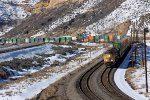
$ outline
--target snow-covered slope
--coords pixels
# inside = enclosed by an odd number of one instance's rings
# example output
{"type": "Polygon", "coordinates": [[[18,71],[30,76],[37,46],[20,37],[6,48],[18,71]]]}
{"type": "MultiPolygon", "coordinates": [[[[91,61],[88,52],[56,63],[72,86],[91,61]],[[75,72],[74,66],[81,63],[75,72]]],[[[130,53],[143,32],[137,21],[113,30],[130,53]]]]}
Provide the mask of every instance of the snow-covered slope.
{"type": "MultiPolygon", "coordinates": [[[[31,98],[41,92],[41,90],[49,86],[49,84],[51,84],[55,82],[61,78],[68,74],[74,70],[82,66],[83,66],[94,59],[95,58],[102,54],[104,51],[105,53],[106,48],[102,48],[101,45],[97,44],[97,50],[95,50],[91,51],[91,55],[89,52],[83,51],[81,51],[85,49],[83,48],[78,48],[77,52],[73,54],[72,54],[67,53],[64,59],[64,57],[62,57],[60,58],[58,54],[54,56],[46,58],[49,61],[44,65],[47,66],[47,67],[51,65],[48,64],[51,64],[54,60],[58,61],[65,62],[65,58],[70,58],[71,57],[75,55],[80,52],[85,52],[84,54],[80,55],[80,58],[78,58],[83,60],[81,62],[77,60],[72,60],[64,65],[59,65],[55,67],[48,67],[53,69],[55,71],[51,72],[52,69],[48,69],[44,75],[45,76],[43,76],[39,74],[36,78],[32,79],[30,78],[18,83],[10,85],[9,87],[5,89],[1,89],[0,94],[0,100],[25,100],[29,98],[31,98]],[[6,93],[10,93],[11,96],[9,96],[9,94],[6,93]],[[32,80],[36,79],[35,80],[35,81],[32,80]]],[[[8,67],[6,68],[9,70],[11,70],[8,67]]],[[[87,45],[89,46],[88,43],[87,45]]],[[[94,45],[96,45],[95,43],[94,45]]],[[[66,47],[65,45],[64,47],[66,47]]],[[[32,70],[33,72],[33,69],[32,70]]]]}
{"type": "MultiPolygon", "coordinates": [[[[94,33],[100,32],[104,30],[110,29],[125,21],[140,17],[141,16],[146,14],[150,12],[150,1],[146,0],[127,0],[121,4],[118,8],[102,19],[101,19],[95,23],[91,24],[92,25],[87,26],[85,31],[93,34],[94,33]]],[[[76,9],[74,9],[71,13],[64,16],[65,17],[60,18],[52,23],[53,24],[50,24],[48,28],[44,28],[43,31],[38,32],[34,37],[43,35],[47,32],[44,31],[52,31],[52,30],[66,22],[70,21],[71,19],[75,18],[76,15],[85,13],[86,11],[95,6],[99,3],[103,1],[104,0],[89,0],[80,7],[76,9]]]]}
{"type": "Polygon", "coordinates": [[[41,0],[0,0],[0,32],[1,30],[0,34],[2,34],[2,32],[7,32],[11,29],[12,29],[11,25],[18,23],[17,20],[19,19],[23,19],[30,15],[30,13],[25,11],[21,6],[22,5],[23,5],[27,4],[32,6],[33,5],[40,1],[41,0]],[[10,28],[7,27],[10,26],[10,28]]]}
{"type": "Polygon", "coordinates": [[[125,21],[128,20],[132,19],[137,18],[142,15],[144,15],[148,13],[150,13],[150,1],[146,0],[127,0],[123,3],[122,3],[120,7],[115,10],[107,16],[104,18],[99,20],[98,22],[94,23],[86,28],[87,33],[88,32],[95,33],[95,32],[104,30],[112,28],[125,21]]]}
{"type": "Polygon", "coordinates": [[[31,37],[37,37],[45,34],[47,30],[48,31],[51,31],[57,27],[71,20],[72,19],[74,19],[77,15],[82,14],[86,12],[93,7],[102,1],[103,0],[88,0],[88,1],[84,3],[81,7],[75,9],[70,13],[61,18],[59,18],[59,19],[55,21],[47,27],[43,29],[36,34],[31,37]]]}

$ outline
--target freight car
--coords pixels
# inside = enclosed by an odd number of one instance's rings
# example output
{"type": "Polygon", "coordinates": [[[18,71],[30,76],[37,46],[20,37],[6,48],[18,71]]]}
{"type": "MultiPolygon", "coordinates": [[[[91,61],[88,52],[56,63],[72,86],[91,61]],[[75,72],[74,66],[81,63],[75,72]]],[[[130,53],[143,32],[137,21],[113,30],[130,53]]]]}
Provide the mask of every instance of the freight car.
{"type": "Polygon", "coordinates": [[[124,54],[130,46],[130,37],[126,37],[123,39],[118,41],[114,41],[113,43],[113,47],[105,52],[103,56],[104,62],[106,66],[110,66],[110,67],[116,64],[116,63],[124,54]]]}

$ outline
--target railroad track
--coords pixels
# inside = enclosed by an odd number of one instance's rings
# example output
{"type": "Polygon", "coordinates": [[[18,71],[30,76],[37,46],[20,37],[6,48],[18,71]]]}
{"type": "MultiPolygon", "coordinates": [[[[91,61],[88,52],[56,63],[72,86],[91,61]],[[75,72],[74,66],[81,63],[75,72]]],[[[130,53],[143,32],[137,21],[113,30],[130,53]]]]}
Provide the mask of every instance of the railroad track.
{"type": "Polygon", "coordinates": [[[88,100],[132,100],[132,98],[123,93],[116,85],[113,79],[114,74],[117,69],[118,68],[113,68],[105,67],[104,63],[105,62],[101,61],[89,70],[83,74],[82,75],[77,81],[76,85],[78,93],[82,96],[83,99],[88,100]]]}

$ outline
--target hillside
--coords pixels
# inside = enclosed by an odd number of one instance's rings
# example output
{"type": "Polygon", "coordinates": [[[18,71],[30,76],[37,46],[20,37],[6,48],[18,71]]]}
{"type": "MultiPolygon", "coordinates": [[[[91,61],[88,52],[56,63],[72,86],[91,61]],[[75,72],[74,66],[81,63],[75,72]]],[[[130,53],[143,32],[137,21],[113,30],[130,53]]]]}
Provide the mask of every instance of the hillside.
{"type": "MultiPolygon", "coordinates": [[[[84,32],[94,35],[97,34],[117,33],[120,35],[128,33],[130,36],[131,28],[137,27],[135,28],[140,29],[142,34],[144,27],[150,27],[150,1],[146,0],[0,0],[0,14],[2,14],[0,17],[1,21],[0,22],[1,27],[0,31],[2,31],[0,35],[2,37],[42,37],[51,37],[68,35],[75,36],[84,32]],[[6,34],[3,33],[6,32],[6,34]]],[[[78,68],[82,67],[86,64],[86,68],[95,59],[100,60],[98,59],[103,58],[100,55],[104,53],[112,44],[90,43],[80,43],[76,41],[70,43],[67,45],[55,43],[49,43],[38,46],[33,47],[0,54],[0,64],[1,70],[5,70],[9,75],[10,81],[0,79],[0,87],[2,87],[2,91],[0,91],[0,99],[22,100],[32,98],[37,95],[37,98],[43,99],[55,98],[59,98],[63,97],[68,100],[68,97],[64,95],[62,91],[58,91],[63,89],[58,86],[63,84],[55,84],[55,82],[69,74],[71,77],[71,72],[78,68]],[[51,87],[51,84],[54,84],[54,87],[51,87]],[[100,58],[97,59],[98,55],[100,58]]],[[[25,44],[14,45],[9,47],[12,48],[14,46],[27,45],[25,44]]],[[[125,77],[122,73],[116,76],[123,76],[122,80],[125,77]]],[[[128,68],[120,68],[120,70],[124,70],[128,68]]],[[[8,45],[1,45],[1,49],[2,47],[8,45]]],[[[145,94],[142,89],[141,93],[145,94]]]]}
{"type": "MultiPolygon", "coordinates": [[[[0,3],[0,16],[1,14],[0,19],[0,36],[4,35],[5,33],[10,31],[12,29],[18,25],[20,26],[20,24],[30,17],[32,14],[41,13],[46,10],[48,9],[49,10],[53,9],[58,8],[63,5],[67,4],[71,4],[75,2],[77,2],[77,0],[70,0],[72,1],[68,0],[1,0],[0,3]]],[[[78,4],[79,3],[83,0],[78,0],[78,4]]]]}
{"type": "Polygon", "coordinates": [[[20,25],[14,29],[9,32],[8,32],[7,36],[11,37],[12,36],[17,36],[19,32],[19,35],[23,37],[34,36],[39,36],[43,34],[44,35],[51,36],[68,35],[76,35],[84,31],[86,27],[92,24],[93,23],[98,21],[98,20],[103,18],[109,14],[114,10],[117,9],[114,7],[119,7],[121,3],[123,3],[124,0],[120,1],[121,0],[111,0],[111,2],[108,0],[103,1],[95,0],[89,0],[87,1],[81,2],[80,4],[77,2],[73,4],[73,6],[68,5],[70,4],[65,4],[65,5],[60,7],[56,9],[53,9],[49,11],[46,11],[40,14],[34,14],[20,25]],[[35,18],[36,15],[36,20],[35,18]],[[63,14],[62,12],[63,10],[63,14]],[[108,6],[110,7],[107,7],[108,6]],[[46,33],[48,34],[45,34],[46,33]]]}
{"type": "Polygon", "coordinates": [[[53,9],[57,7],[58,8],[65,4],[65,3],[70,4],[77,2],[79,3],[84,0],[41,0],[41,1],[37,3],[34,7],[26,7],[27,11],[31,12],[32,13],[41,13],[47,9],[50,9],[48,10],[53,9]]]}
{"type": "Polygon", "coordinates": [[[38,0],[1,0],[0,3],[0,36],[6,32],[7,32],[17,25],[19,25],[22,21],[22,20],[31,15],[31,13],[27,11],[22,7],[23,5],[26,6],[33,6],[38,2],[40,1],[38,0]]]}
{"type": "Polygon", "coordinates": [[[69,1],[66,2],[65,0],[61,1],[61,0],[57,2],[50,1],[45,2],[43,1],[36,4],[35,7],[37,9],[32,9],[33,14],[20,24],[6,34],[6,37],[29,37],[34,36],[32,37],[43,36],[51,36],[70,35],[75,36],[85,31],[94,34],[102,34],[110,32],[117,26],[121,23],[140,17],[142,15],[145,15],[145,17],[141,17],[143,20],[148,16],[149,10],[149,3],[148,1],[140,0],[132,0],[134,1],[126,0],[110,0],[112,1],[107,0],[103,1],[95,0],[87,0],[79,2],[73,2],[72,0],[71,5],[69,1]],[[58,8],[57,6],[55,7],[57,8],[53,7],[47,5],[58,5],[58,8]],[[44,10],[41,13],[41,8],[42,6],[44,10]],[[143,7],[147,7],[147,10],[143,9],[143,7]],[[137,6],[134,5],[139,5],[137,6]]]}

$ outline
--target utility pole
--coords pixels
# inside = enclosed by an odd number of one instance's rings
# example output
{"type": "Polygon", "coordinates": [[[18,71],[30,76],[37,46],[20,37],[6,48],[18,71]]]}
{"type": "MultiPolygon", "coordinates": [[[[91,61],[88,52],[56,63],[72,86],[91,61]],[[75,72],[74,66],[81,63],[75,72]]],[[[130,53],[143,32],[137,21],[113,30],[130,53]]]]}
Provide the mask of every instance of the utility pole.
{"type": "MultiPolygon", "coordinates": [[[[143,57],[144,53],[144,48],[143,50],[144,42],[144,36],[142,36],[141,38],[142,42],[141,40],[142,48],[141,46],[142,50],[142,65],[144,68],[144,55],[143,57]]],[[[143,31],[142,32],[143,34],[143,31]]]]}
{"type": "Polygon", "coordinates": [[[145,73],[146,85],[146,93],[148,93],[148,85],[147,72],[147,66],[146,53],[146,34],[148,31],[149,33],[148,28],[144,28],[144,55],[145,57],[144,61],[145,69],[145,73]]]}
{"type": "Polygon", "coordinates": [[[131,29],[131,45],[133,43],[133,39],[132,28],[131,29]]]}
{"type": "Polygon", "coordinates": [[[135,40],[135,49],[134,50],[135,54],[134,58],[135,56],[135,63],[136,61],[136,60],[137,56],[136,58],[137,52],[137,40],[138,42],[137,38],[138,39],[137,35],[138,37],[137,33],[138,35],[137,30],[136,28],[134,31],[135,36],[134,34],[135,38],[134,36],[135,40]]]}
{"type": "Polygon", "coordinates": [[[133,64],[134,66],[133,57],[133,31],[131,27],[131,42],[132,54],[132,67],[134,67],[133,64]]]}

